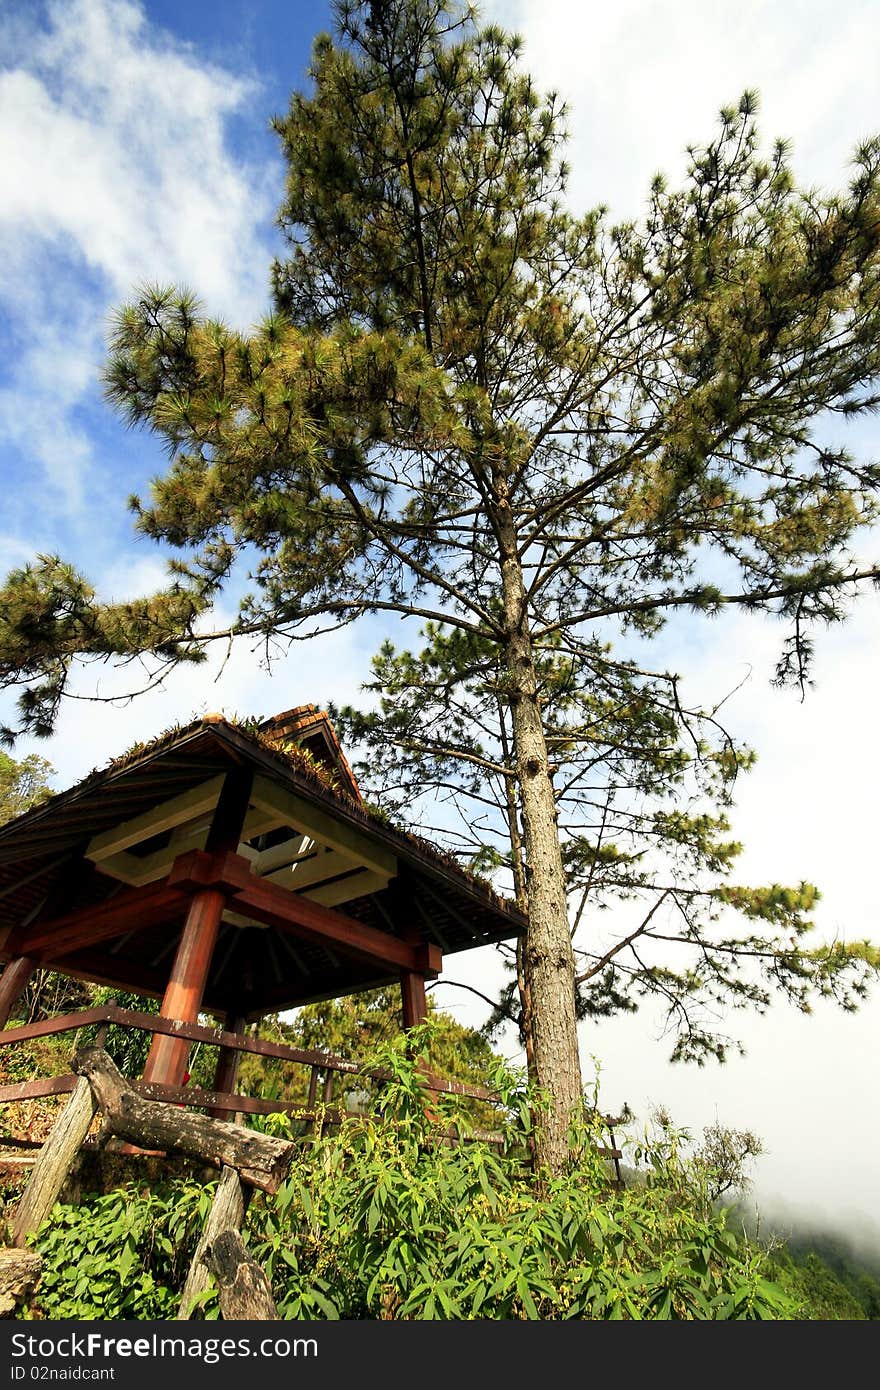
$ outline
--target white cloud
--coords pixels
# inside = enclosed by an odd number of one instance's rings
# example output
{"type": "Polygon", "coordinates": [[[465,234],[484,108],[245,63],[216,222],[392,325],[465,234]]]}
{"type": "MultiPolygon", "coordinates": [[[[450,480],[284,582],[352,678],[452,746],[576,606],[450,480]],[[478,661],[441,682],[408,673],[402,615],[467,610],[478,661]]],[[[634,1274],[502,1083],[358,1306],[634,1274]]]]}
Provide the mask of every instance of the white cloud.
{"type": "Polygon", "coordinates": [[[266,301],[266,254],[257,237],[259,221],[270,216],[265,170],[243,169],[229,149],[227,121],[256,91],[240,77],[214,69],[149,26],[140,7],[120,0],[76,0],[50,5],[48,30],[36,28],[19,47],[18,64],[0,78],[0,156],[4,169],[3,223],[39,240],[52,239],[99,273],[113,294],[125,294],[137,280],[168,279],[194,284],[216,310],[247,326],[266,301]]]}
{"type": "Polygon", "coordinates": [[[256,92],[251,82],[213,67],[148,24],[141,7],[121,0],[64,0],[49,6],[45,25],[39,11],[18,15],[3,28],[6,70],[0,73],[0,165],[4,172],[4,194],[0,207],[0,302],[9,321],[4,334],[7,369],[0,395],[0,446],[6,454],[5,472],[35,464],[50,484],[50,496],[62,515],[84,507],[96,460],[91,432],[81,418],[82,407],[96,403],[108,310],[144,281],[184,283],[195,289],[215,312],[246,328],[267,306],[271,199],[268,168],[244,166],[229,144],[229,120],[256,92]]]}
{"type": "Polygon", "coordinates": [[[570,105],[572,199],[580,208],[606,202],[615,218],[636,216],[644,204],[652,174],[661,170],[675,176],[684,169],[683,149],[713,136],[718,108],[737,101],[744,88],[758,88],[762,104],[761,128],[770,141],[780,135],[795,141],[795,168],[804,182],[839,186],[857,140],[880,130],[880,81],[873,35],[877,10],[870,0],[803,0],[795,7],[787,0],[747,0],[735,6],[716,0],[679,0],[674,5],[650,0],[619,0],[613,5],[583,4],[581,0],[486,0],[483,11],[524,35],[524,63],[545,90],[556,89],[570,105]]]}

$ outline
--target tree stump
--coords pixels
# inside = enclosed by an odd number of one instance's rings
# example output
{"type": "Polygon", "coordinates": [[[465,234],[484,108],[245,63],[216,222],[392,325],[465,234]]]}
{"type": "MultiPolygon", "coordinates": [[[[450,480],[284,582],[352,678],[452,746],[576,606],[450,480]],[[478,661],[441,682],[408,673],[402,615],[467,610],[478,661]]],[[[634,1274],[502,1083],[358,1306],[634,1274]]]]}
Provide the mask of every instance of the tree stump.
{"type": "Polygon", "coordinates": [[[240,1180],[236,1171],[230,1167],[224,1167],[205,1227],[195,1252],[181,1297],[178,1315],[179,1320],[190,1319],[193,1301],[209,1286],[210,1271],[205,1263],[205,1251],[225,1229],[239,1231],[244,1221],[245,1203],[240,1180]]]}
{"type": "Polygon", "coordinates": [[[268,1278],[263,1270],[250,1256],[238,1232],[227,1228],[218,1234],[204,1252],[204,1260],[218,1283],[221,1312],[225,1320],[279,1320],[268,1278]]]}
{"type": "Polygon", "coordinates": [[[0,1318],[7,1319],[13,1316],[19,1302],[23,1300],[37,1282],[42,1268],[42,1258],[34,1252],[3,1247],[0,1251],[0,1318]]]}

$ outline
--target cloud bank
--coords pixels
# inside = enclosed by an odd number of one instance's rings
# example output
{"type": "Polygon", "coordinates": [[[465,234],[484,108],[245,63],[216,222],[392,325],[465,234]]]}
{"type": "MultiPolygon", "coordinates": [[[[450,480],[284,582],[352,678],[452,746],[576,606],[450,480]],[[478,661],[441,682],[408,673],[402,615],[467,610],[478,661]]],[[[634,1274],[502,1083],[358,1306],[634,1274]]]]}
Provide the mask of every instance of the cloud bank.
{"type": "MultiPolygon", "coordinates": [[[[250,167],[237,156],[229,133],[232,120],[260,97],[253,80],[208,65],[193,52],[149,23],[141,6],[123,0],[56,0],[45,9],[17,6],[0,21],[4,69],[0,74],[0,166],[4,171],[4,195],[0,208],[0,298],[3,371],[0,383],[0,455],[7,480],[42,486],[53,520],[75,522],[100,492],[106,466],[95,447],[95,434],[109,427],[100,417],[98,377],[110,309],[144,281],[188,284],[219,314],[246,328],[266,308],[272,201],[277,183],[271,163],[250,167]]],[[[17,517],[32,528],[33,517],[17,517]]]]}

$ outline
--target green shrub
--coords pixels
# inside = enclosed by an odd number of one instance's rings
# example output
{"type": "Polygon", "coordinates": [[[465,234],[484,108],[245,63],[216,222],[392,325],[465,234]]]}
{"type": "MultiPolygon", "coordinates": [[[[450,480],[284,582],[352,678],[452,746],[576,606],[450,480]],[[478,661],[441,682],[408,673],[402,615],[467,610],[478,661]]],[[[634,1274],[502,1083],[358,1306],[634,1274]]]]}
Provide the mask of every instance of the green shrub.
{"type": "Polygon", "coordinates": [[[104,1196],[87,1197],[80,1206],[58,1205],[39,1232],[36,1247],[45,1260],[37,1300],[42,1315],[54,1319],[170,1319],[176,1316],[180,1293],[200,1231],[211,1206],[213,1187],[179,1179],[148,1191],[130,1183],[104,1196]]]}
{"type": "MultiPolygon", "coordinates": [[[[380,1093],[378,1116],[348,1121],[336,1134],[300,1142],[288,1179],[274,1199],[255,1194],[248,1213],[247,1238],[252,1252],[271,1278],[279,1311],[284,1318],[532,1319],[726,1319],[790,1317],[794,1307],[765,1275],[763,1252],[726,1229],[723,1213],[705,1213],[701,1174],[690,1175],[687,1159],[667,1127],[660,1146],[644,1146],[642,1177],[622,1190],[613,1184],[597,1146],[605,1136],[586,1116],[569,1167],[560,1176],[535,1175],[527,1164],[525,1134],[537,1105],[516,1078],[500,1072],[493,1080],[505,1096],[507,1145],[499,1149],[474,1140],[451,1145],[442,1137],[453,1125],[465,1131],[467,1122],[454,1097],[427,1097],[419,1079],[420,1051],[428,1036],[417,1033],[405,1043],[384,1044],[372,1060],[392,1074],[380,1093]]],[[[37,1242],[48,1264],[38,1302],[52,1317],[173,1317],[198,1228],[207,1212],[210,1190],[177,1183],[152,1194],[116,1193],[80,1208],[58,1208],[37,1242]]],[[[283,1133],[287,1122],[280,1116],[269,1127],[283,1133]]]]}

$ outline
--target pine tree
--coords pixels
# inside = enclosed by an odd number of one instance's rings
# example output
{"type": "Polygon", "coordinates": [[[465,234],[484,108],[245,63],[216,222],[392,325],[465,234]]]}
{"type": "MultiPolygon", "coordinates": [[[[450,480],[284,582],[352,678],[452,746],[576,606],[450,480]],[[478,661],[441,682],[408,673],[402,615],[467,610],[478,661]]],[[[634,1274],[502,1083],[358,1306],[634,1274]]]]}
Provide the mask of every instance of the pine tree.
{"type": "Polygon", "coordinates": [[[31,754],[20,760],[15,759],[0,750],[0,826],[21,815],[33,806],[40,804],[52,795],[49,779],[55,770],[48,761],[36,754],[31,754]]]}
{"type": "Polygon", "coordinates": [[[507,723],[529,916],[522,966],[531,998],[535,1077],[553,1097],[541,1156],[553,1168],[565,1161],[568,1117],[582,1103],[567,887],[540,686],[540,664],[548,651],[571,662],[585,688],[608,667],[595,636],[655,635],[676,609],[707,616],[728,603],[777,613],[791,621],[778,678],[806,680],[812,624],[842,617],[847,595],[878,571],[851,554],[857,532],[875,519],[880,469],[818,441],[813,425],[823,410],[853,416],[875,407],[880,348],[878,141],[860,147],[849,188],[830,197],[797,189],[783,143],[761,152],[752,94],[722,113],[717,138],[692,151],[684,186],[671,190],[658,177],[642,222],[612,226],[601,209],[579,217],[566,210],[563,113],[555,97],[541,97],[519,65],[519,42],[446,0],[340,0],[335,35],[316,41],[309,94],[295,94],[288,115],[276,122],[290,170],[280,218],[289,248],[274,270],[276,311],[248,337],[208,318],[186,292],[149,290],[120,312],[108,374],[110,396],[132,422],[147,424],[168,443],[173,463],[137,513],[141,531],[181,549],[168,590],[134,604],[103,605],[73,569],[52,557],[9,576],[0,610],[0,675],[26,685],[20,704],[26,726],[48,731],[76,655],[155,652],[163,662],[200,658],[211,635],[196,625],[241,559],[261,554],[237,630],[274,639],[384,611],[419,618],[491,646],[507,723]]]}
{"type": "MultiPolygon", "coordinates": [[[[766,1010],[777,996],[808,1012],[815,997],[831,998],[847,1010],[858,1006],[880,961],[880,953],[865,940],[812,945],[812,913],[820,896],[814,884],[747,886],[732,879],[743,845],[732,837],[728,813],[739,778],[750,771],[756,755],[724,729],[717,709],[697,710],[683,703],[677,676],[640,670],[632,661],[614,660],[603,644],[595,644],[591,665],[575,662],[557,640],[538,653],[536,671],[566,877],[576,966],[575,995],[578,1019],[607,1017],[655,1002],[665,1011],[665,1031],[673,1040],[672,1061],[724,1061],[731,1046],[743,1048],[726,1030],[730,1009],[766,1010]]],[[[354,766],[359,782],[388,814],[442,842],[472,870],[504,877],[523,907],[527,907],[522,841],[519,832],[513,735],[494,646],[459,632],[428,627],[420,651],[399,651],[387,640],[372,662],[372,679],[363,687],[375,700],[371,711],[330,707],[345,744],[362,750],[354,766]]],[[[521,949],[503,948],[513,975],[489,1018],[488,1034],[513,1021],[532,1065],[531,1006],[521,949]]]]}

